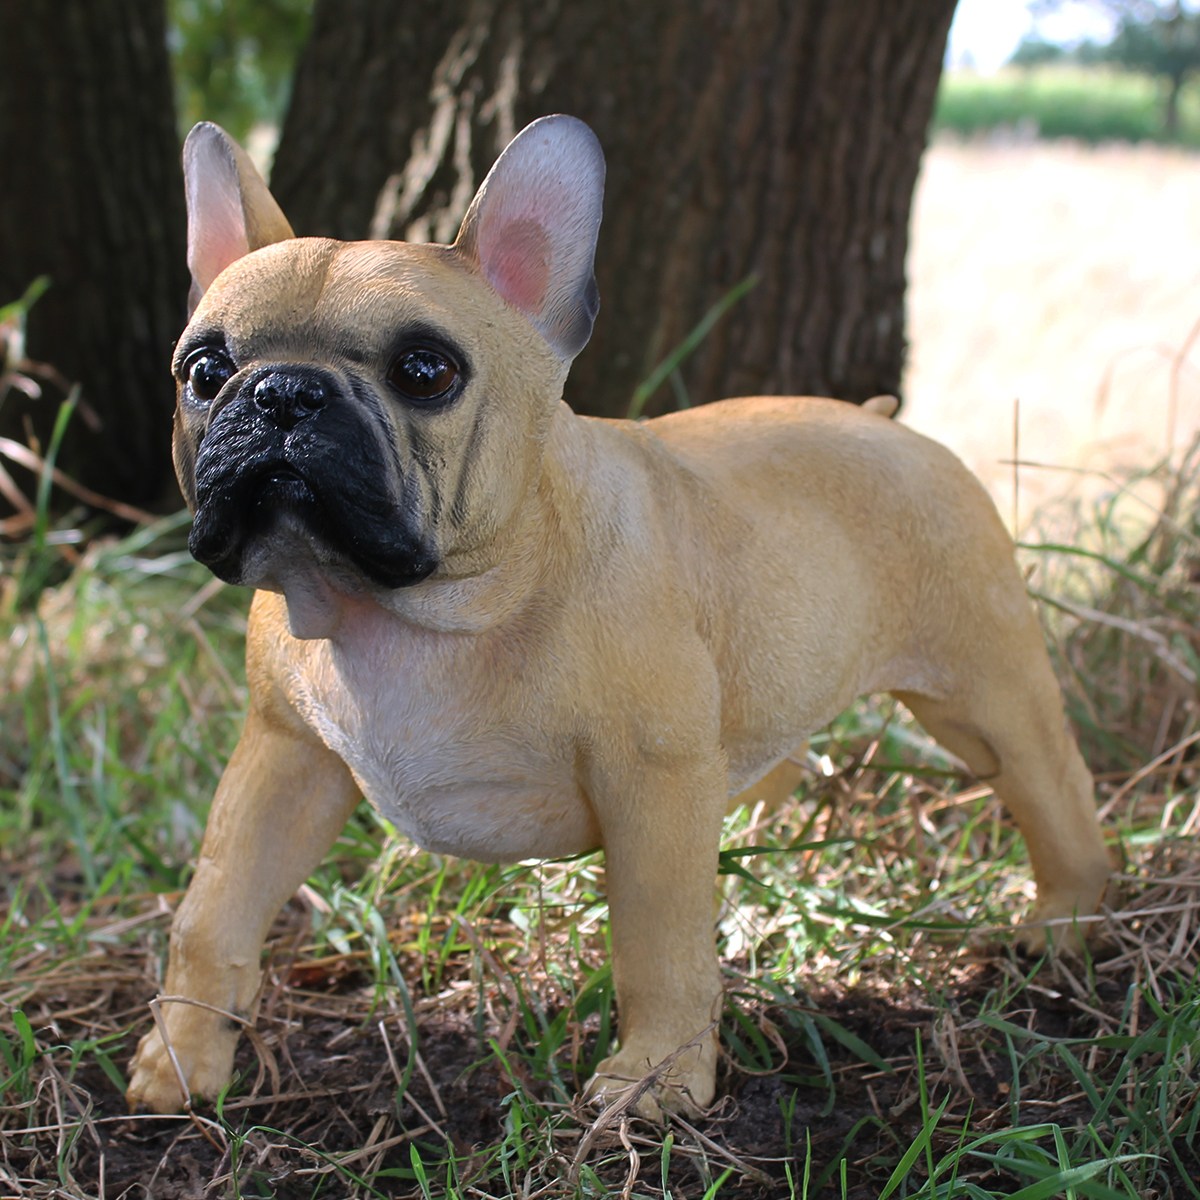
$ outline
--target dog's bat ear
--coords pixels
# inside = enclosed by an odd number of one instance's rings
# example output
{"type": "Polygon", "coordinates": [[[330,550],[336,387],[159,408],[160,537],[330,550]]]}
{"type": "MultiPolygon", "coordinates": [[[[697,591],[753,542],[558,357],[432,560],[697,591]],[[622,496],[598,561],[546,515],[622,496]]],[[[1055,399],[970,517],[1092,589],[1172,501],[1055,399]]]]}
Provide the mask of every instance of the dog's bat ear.
{"type": "Polygon", "coordinates": [[[183,156],[188,222],[187,258],[193,281],[189,295],[189,313],[214,279],[228,265],[251,251],[294,236],[292,229],[248,155],[222,128],[210,122],[195,124],[184,143],[183,156]]]}
{"type": "Polygon", "coordinates": [[[599,141],[588,126],[574,117],[553,115],[532,122],[507,146],[478,190],[460,229],[454,248],[475,265],[504,299],[525,314],[564,361],[572,360],[588,341],[600,303],[594,277],[594,255],[601,218],[605,164],[599,141]]]}

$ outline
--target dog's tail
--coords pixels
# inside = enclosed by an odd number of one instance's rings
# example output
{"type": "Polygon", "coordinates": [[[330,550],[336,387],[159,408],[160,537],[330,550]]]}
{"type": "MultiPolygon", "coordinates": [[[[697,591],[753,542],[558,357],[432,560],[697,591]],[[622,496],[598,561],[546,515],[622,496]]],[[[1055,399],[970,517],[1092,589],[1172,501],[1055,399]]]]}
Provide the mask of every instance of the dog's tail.
{"type": "Polygon", "coordinates": [[[900,406],[899,400],[896,396],[888,394],[881,394],[869,398],[863,402],[860,407],[864,410],[888,418],[894,417],[900,406]]]}

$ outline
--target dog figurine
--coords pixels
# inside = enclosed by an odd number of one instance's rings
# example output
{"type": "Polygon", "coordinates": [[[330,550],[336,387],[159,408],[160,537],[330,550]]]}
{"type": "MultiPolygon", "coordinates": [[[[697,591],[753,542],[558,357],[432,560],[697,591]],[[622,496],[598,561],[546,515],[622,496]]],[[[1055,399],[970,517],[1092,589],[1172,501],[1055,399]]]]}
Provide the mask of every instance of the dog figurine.
{"type": "Polygon", "coordinates": [[[1006,531],[982,487],[950,452],[873,411],[821,398],[734,399],[638,423],[579,418],[560,400],[569,365],[588,340],[598,305],[593,269],[605,167],[597,138],[581,121],[555,115],[533,122],[506,148],[480,188],[453,246],[297,238],[246,155],[216,125],[197,125],[184,149],[194,313],[176,348],[175,467],[195,519],[189,547],[223,580],[256,588],[248,628],[249,715],[213,802],[197,870],[173,923],[164,993],[196,1002],[164,1004],[162,1023],[140,1041],[127,1094],[131,1105],[164,1112],[218,1093],[230,1081],[238,1027],[260,988],[260,953],[273,917],[331,847],[361,795],[423,848],[491,862],[605,851],[620,1042],[587,1086],[608,1101],[659,1067],[637,1110],[702,1109],[713,1100],[722,983],[714,946],[713,897],[721,824],[730,802],[863,693],[888,691],[997,792],[1025,836],[1039,893],[1028,943],[1098,907],[1110,869],[1094,810],[1092,781],[1066,728],[1061,699],[1006,531]]]}

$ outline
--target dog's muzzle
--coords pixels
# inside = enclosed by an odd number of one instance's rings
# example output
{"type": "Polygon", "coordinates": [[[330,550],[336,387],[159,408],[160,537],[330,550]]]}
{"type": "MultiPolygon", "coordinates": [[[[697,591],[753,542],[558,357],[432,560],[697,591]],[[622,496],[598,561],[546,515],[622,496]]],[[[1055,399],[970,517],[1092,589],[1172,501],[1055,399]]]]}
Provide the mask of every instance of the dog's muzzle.
{"type": "Polygon", "coordinates": [[[268,365],[244,379],[231,397],[213,410],[195,456],[196,516],[188,543],[195,557],[228,582],[240,582],[248,549],[253,545],[258,559],[282,523],[304,530],[313,543],[349,562],[373,583],[389,588],[412,586],[436,570],[437,558],[422,535],[417,504],[406,493],[405,481],[396,467],[391,431],[376,407],[363,401],[360,386],[348,387],[324,368],[305,364],[268,365]]]}

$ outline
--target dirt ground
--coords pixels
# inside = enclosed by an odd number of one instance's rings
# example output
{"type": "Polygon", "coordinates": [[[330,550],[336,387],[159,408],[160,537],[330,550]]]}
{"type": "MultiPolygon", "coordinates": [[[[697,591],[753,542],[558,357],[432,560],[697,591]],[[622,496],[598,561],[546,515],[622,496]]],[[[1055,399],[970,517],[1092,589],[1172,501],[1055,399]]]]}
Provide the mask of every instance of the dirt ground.
{"type": "MultiPolygon", "coordinates": [[[[479,1030],[472,1013],[443,1010],[418,1023],[421,1064],[397,1105],[397,1058],[404,1050],[392,1013],[370,1009],[365,981],[342,975],[324,992],[290,985],[259,1022],[258,1051],[243,1039],[237,1062],[251,1086],[224,1106],[225,1122],[241,1136],[233,1140],[210,1120],[127,1115],[120,1095],[95,1064],[60,1085],[59,1116],[84,1116],[82,1136],[59,1150],[67,1175],[55,1184],[45,1139],[14,1138],[0,1156],[12,1177],[44,1181],[21,1194],[30,1197],[149,1195],[158,1200],[269,1196],[279,1200],[366,1194],[350,1182],[359,1171],[386,1194],[419,1195],[407,1172],[414,1144],[435,1165],[453,1145],[466,1195],[490,1196],[498,1181],[477,1157],[482,1147],[501,1141],[513,1118],[508,1106],[517,1077],[528,1095],[564,1117],[552,1135],[556,1153],[512,1165],[513,1193],[564,1196],[583,1161],[614,1195],[626,1194],[632,1163],[644,1194],[656,1194],[665,1176],[660,1161],[661,1133],[636,1121],[618,1121],[596,1132],[594,1112],[556,1102],[550,1084],[535,1080],[526,1066],[537,1046],[519,1031],[498,1056],[486,1043],[504,1035],[493,1023],[479,1030]],[[323,1156],[341,1157],[342,1171],[331,1173],[323,1156]],[[481,1169],[492,1182],[475,1191],[481,1169]]],[[[929,1090],[949,1102],[933,1148],[948,1151],[969,1119],[975,1134],[1005,1122],[1014,1085],[1011,1043],[980,1019],[1024,972],[1019,963],[969,958],[944,967],[940,1008],[910,989],[823,986],[796,994],[794,1008],[742,1007],[774,1040],[778,1058],[761,1076],[726,1068],[720,1085],[726,1101],[696,1127],[676,1123],[668,1181],[674,1195],[699,1196],[722,1169],[734,1168],[719,1194],[729,1200],[778,1200],[801,1171],[807,1139],[814,1178],[848,1154],[851,1163],[849,1200],[876,1200],[898,1150],[918,1138],[924,1117],[913,1060],[914,1029],[924,1032],[929,1090]],[[882,1070],[831,1040],[820,1067],[795,1022],[796,1012],[821,1012],[884,1059],[882,1070]],[[828,1068],[831,1087],[813,1082],[828,1068]],[[780,1116],[792,1097],[791,1122],[780,1116]]],[[[1057,1039],[1095,1036],[1095,1003],[1119,1010],[1134,975],[1117,967],[1086,1000],[1054,987],[1035,988],[1008,1017],[1031,1031],[1057,1039]]],[[[1087,1120],[1086,1099],[1065,1071],[1048,1066],[1042,1091],[1053,1119],[1069,1125],[1073,1106],[1087,1120]]],[[[972,1176],[980,1187],[1015,1188],[1028,1181],[998,1169],[972,1176]]],[[[1185,1194],[1175,1167],[1161,1173],[1166,1196],[1185,1194]]],[[[117,1009],[145,1000],[117,992],[109,998],[117,1009]]],[[[286,942],[286,915],[276,928],[286,942]]]]}
{"type": "MultiPolygon", "coordinates": [[[[941,1110],[930,1150],[937,1159],[955,1150],[965,1135],[986,1140],[1009,1125],[1053,1121],[1066,1129],[1095,1120],[1102,1140],[1123,1139],[1123,1105],[1104,1102],[1105,1116],[1094,1115],[1096,1093],[1118,1088],[1132,1107],[1138,1087],[1157,1089],[1167,1057],[1191,1051],[1156,1034],[1154,1008],[1196,1003],[1178,995],[1200,940],[1200,846],[1181,840],[1126,865],[1119,916],[1100,930],[1104,953],[1088,965],[1035,965],[996,943],[943,933],[914,939],[897,957],[875,956],[845,973],[826,954],[796,965],[783,987],[754,983],[748,961],[728,960],[731,1005],[724,1016],[723,1046],[756,1030],[762,1052],[721,1066],[719,1106],[700,1121],[671,1124],[672,1153],[664,1159],[662,1131],[608,1109],[601,1115],[575,1101],[596,1038],[598,1014],[571,1018],[549,1072],[542,1060],[542,1033],[565,1004],[562,986],[535,946],[502,963],[487,955],[478,975],[469,953],[452,957],[438,985],[421,992],[421,954],[405,923],[425,921],[423,906],[395,923],[400,971],[411,983],[411,1007],[393,986],[376,991],[362,955],[331,955],[308,946],[312,915],[301,900],[291,902],[275,924],[256,1033],[241,1041],[237,1063],[242,1080],[217,1114],[205,1104],[190,1118],[128,1114],[119,1086],[96,1057],[72,1048],[103,1044],[122,1065],[142,1031],[166,914],[149,898],[142,914],[93,915],[89,952],[69,962],[30,955],[22,988],[29,1022],[54,1049],[39,1057],[33,1089],[0,1112],[0,1197],[48,1200],[82,1197],[169,1200],[290,1200],[424,1194],[411,1175],[414,1147],[434,1178],[452,1153],[461,1196],[704,1195],[724,1171],[723,1200],[775,1200],[793,1193],[808,1160],[814,1195],[834,1195],[840,1161],[846,1161],[848,1200],[877,1200],[903,1150],[917,1142],[933,1108],[941,1110]],[[1094,1082],[1085,1090],[1062,1047],[1074,1045],[1094,1082]],[[113,943],[108,928],[137,929],[133,941],[113,943]],[[510,1160],[499,1167],[495,1148],[503,1141],[510,1160]],[[1148,984],[1158,1000],[1132,998],[1148,984]],[[529,1023],[528,1012],[544,1014],[547,1025],[529,1023]]],[[[1170,1156],[1162,1145],[1147,1200],[1192,1196],[1182,1181],[1200,1177],[1195,1138],[1181,1135],[1170,1156]]],[[[1003,1196],[1030,1182],[986,1157],[968,1164],[971,1183],[1003,1196]]],[[[495,919],[474,936],[515,945],[512,928],[495,919]]],[[[1160,1096],[1185,1126],[1196,1098],[1160,1096]]],[[[48,879],[57,896],[84,895],[78,880],[48,879]]],[[[431,959],[450,924],[437,918],[431,959]]]]}
{"type": "Polygon", "coordinates": [[[1024,525],[1038,502],[1066,491],[1076,478],[1068,468],[1148,465],[1200,433],[1200,204],[1196,203],[1200,156],[1153,146],[1090,148],[1057,143],[937,143],[926,155],[918,186],[909,263],[909,359],[904,420],[951,446],[985,481],[1011,524],[1014,405],[1019,401],[1019,459],[1066,469],[1021,468],[1018,528],[1024,525]]]}

